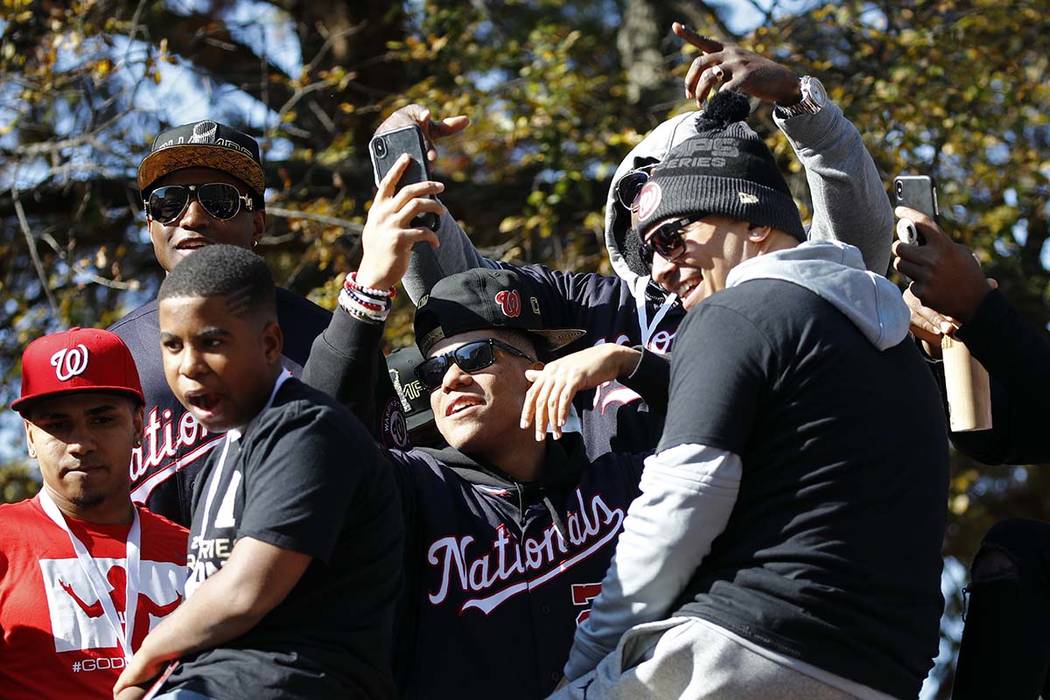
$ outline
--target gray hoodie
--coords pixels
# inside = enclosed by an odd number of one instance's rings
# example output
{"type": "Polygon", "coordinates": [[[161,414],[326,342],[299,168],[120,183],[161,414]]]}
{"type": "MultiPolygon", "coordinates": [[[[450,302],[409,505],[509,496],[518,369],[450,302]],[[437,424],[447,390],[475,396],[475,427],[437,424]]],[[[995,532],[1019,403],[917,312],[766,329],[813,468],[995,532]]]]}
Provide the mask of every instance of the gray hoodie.
{"type": "Polygon", "coordinates": [[[808,241],[797,246],[751,259],[732,269],[727,278],[727,287],[734,287],[744,282],[757,279],[777,279],[793,283],[808,289],[830,303],[854,323],[869,341],[881,351],[896,346],[907,336],[910,320],[910,313],[897,286],[881,275],[865,270],[859,249],[837,241],[808,241]]]}

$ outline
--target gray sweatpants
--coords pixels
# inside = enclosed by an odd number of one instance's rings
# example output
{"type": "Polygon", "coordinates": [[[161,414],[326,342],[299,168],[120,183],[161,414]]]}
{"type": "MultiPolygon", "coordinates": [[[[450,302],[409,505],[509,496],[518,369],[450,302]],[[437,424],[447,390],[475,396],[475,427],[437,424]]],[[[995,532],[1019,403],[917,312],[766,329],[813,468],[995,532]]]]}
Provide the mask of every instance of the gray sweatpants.
{"type": "Polygon", "coordinates": [[[889,696],[862,685],[821,672],[838,682],[832,685],[769,658],[736,641],[731,634],[693,617],[676,617],[634,627],[625,633],[616,649],[601,661],[594,671],[569,684],[550,696],[551,700],[641,700],[645,699],[722,700],[844,700],[853,698],[882,699],[889,696]]]}

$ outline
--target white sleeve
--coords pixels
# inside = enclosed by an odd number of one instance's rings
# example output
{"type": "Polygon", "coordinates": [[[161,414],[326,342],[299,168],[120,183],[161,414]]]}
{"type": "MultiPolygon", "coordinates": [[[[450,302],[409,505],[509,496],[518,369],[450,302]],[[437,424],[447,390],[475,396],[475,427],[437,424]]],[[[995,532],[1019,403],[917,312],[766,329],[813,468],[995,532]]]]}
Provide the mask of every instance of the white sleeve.
{"type": "Polygon", "coordinates": [[[738,494],[742,471],[741,459],[733,452],[698,444],[682,444],[654,455],[646,460],[641,480],[641,493],[629,508],[610,568],[603,581],[601,593],[594,602],[588,619],[578,627],[565,671],[568,680],[575,680],[595,668],[602,658],[614,650],[622,634],[633,626],[663,618],[711,548],[711,543],[726,527],[738,494]]]}

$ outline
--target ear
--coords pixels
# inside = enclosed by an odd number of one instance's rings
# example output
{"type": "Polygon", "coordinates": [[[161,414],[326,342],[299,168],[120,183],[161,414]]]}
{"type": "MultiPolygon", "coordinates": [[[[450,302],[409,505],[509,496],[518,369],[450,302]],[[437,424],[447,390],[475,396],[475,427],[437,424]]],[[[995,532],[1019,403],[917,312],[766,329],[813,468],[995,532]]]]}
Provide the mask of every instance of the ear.
{"type": "Polygon", "coordinates": [[[282,330],[276,321],[271,320],[267,321],[262,331],[262,336],[263,350],[266,361],[270,364],[280,364],[283,350],[283,334],[282,330]]]}
{"type": "Polygon", "coordinates": [[[136,448],[142,446],[144,427],[144,405],[138,405],[132,408],[132,428],[134,439],[134,444],[136,448]]]}
{"type": "Polygon", "coordinates": [[[31,429],[31,425],[29,421],[25,419],[23,419],[25,433],[26,435],[28,456],[32,459],[36,459],[37,457],[33,439],[33,433],[31,429]]]}
{"type": "Polygon", "coordinates": [[[750,227],[748,233],[748,240],[753,243],[761,243],[767,240],[773,231],[772,227],[767,225],[768,226],[754,227],[750,227]]]}
{"type": "Polygon", "coordinates": [[[265,232],[266,226],[266,217],[265,210],[262,209],[252,212],[253,216],[253,235],[252,233],[253,247],[257,244],[265,232]]]}

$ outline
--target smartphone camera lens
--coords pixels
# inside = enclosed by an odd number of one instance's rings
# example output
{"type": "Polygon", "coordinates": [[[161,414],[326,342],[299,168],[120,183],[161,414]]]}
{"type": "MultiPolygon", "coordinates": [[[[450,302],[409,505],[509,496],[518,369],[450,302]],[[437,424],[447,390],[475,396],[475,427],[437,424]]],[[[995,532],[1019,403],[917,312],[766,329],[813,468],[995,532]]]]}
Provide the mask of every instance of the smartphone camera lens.
{"type": "Polygon", "coordinates": [[[895,184],[897,198],[902,199],[904,194],[903,190],[904,190],[902,182],[898,180],[895,184]]]}
{"type": "Polygon", "coordinates": [[[387,149],[385,141],[382,139],[377,139],[373,141],[373,150],[377,158],[384,158],[387,154],[387,149]]]}

